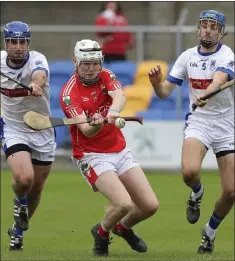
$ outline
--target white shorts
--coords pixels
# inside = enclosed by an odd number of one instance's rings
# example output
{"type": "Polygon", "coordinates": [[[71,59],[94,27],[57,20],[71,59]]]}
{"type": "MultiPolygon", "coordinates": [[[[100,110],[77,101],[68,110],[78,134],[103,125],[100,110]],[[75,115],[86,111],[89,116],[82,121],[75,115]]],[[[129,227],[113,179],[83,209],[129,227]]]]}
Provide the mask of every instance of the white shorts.
{"type": "Polygon", "coordinates": [[[217,116],[211,116],[197,115],[191,114],[186,121],[184,134],[185,132],[185,139],[192,137],[196,138],[202,142],[208,149],[212,148],[214,153],[216,154],[223,151],[230,151],[234,150],[234,116],[233,114],[217,116]]]}
{"type": "Polygon", "coordinates": [[[111,170],[117,173],[118,176],[122,175],[126,171],[134,167],[139,167],[140,165],[136,162],[129,149],[126,148],[120,152],[116,153],[83,153],[85,154],[81,160],[77,160],[76,158],[72,157],[73,162],[79,169],[82,176],[93,189],[94,191],[98,191],[95,187],[95,183],[98,177],[103,173],[111,170]]]}
{"type": "MultiPolygon", "coordinates": [[[[32,159],[43,162],[50,162],[54,161],[55,155],[56,144],[55,141],[55,133],[53,129],[48,129],[40,131],[30,132],[20,132],[13,129],[5,125],[4,126],[4,137],[2,141],[2,146],[5,152],[6,156],[7,156],[10,151],[16,152],[17,148],[13,145],[22,144],[23,151],[24,150],[28,152],[27,147],[29,148],[32,156],[32,159]],[[16,151],[14,151],[14,146],[16,149],[16,151]]],[[[19,151],[21,151],[21,149],[18,150],[19,151]]]]}

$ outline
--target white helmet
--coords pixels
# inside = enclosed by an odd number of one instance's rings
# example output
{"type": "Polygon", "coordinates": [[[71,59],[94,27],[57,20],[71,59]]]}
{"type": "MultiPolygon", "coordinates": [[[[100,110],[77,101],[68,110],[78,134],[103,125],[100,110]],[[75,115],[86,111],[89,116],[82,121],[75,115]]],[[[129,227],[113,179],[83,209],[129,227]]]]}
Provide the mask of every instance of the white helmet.
{"type": "Polygon", "coordinates": [[[87,39],[83,39],[85,40],[78,41],[76,44],[74,52],[76,60],[77,60],[78,64],[79,65],[81,61],[88,62],[100,62],[102,66],[103,61],[103,57],[102,50],[98,42],[87,39]]]}

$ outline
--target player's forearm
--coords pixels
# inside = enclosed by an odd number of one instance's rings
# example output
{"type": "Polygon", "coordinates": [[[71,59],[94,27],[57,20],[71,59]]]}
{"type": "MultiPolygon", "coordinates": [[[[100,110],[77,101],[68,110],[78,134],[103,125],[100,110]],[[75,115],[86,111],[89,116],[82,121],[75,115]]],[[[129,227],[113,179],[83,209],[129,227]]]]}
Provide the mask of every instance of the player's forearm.
{"type": "Polygon", "coordinates": [[[30,83],[30,84],[32,83],[36,84],[42,88],[44,88],[46,85],[47,80],[47,76],[45,71],[39,70],[41,71],[35,71],[32,75],[32,79],[30,83]]]}
{"type": "Polygon", "coordinates": [[[163,83],[155,84],[153,85],[152,83],[152,86],[155,92],[158,97],[163,99],[164,98],[168,97],[171,93],[171,90],[165,86],[164,82],[165,83],[164,81],[163,83]]]}
{"type": "Polygon", "coordinates": [[[212,92],[219,87],[226,83],[228,77],[226,76],[228,75],[221,75],[224,77],[216,77],[212,80],[214,81],[209,85],[205,91],[204,93],[203,91],[203,95],[206,95],[212,92]]]}
{"type": "Polygon", "coordinates": [[[228,75],[227,74],[223,72],[218,71],[214,74],[213,79],[213,81],[212,82],[203,93],[203,95],[206,95],[212,92],[219,87],[226,83],[228,79],[228,75]]]}
{"type": "MultiPolygon", "coordinates": [[[[83,124],[77,124],[77,126],[86,137],[92,137],[96,135],[100,131],[103,126],[103,124],[101,125],[95,126],[91,126],[87,123],[85,123],[83,124]]],[[[84,115],[80,115],[76,116],[77,119],[81,121],[84,121],[85,122],[87,119],[85,115],[83,114],[84,115]]]]}
{"type": "Polygon", "coordinates": [[[109,110],[111,111],[115,111],[120,112],[124,109],[126,102],[126,97],[124,93],[122,92],[124,91],[116,91],[111,94],[112,100],[113,98],[112,104],[109,110]]]}
{"type": "Polygon", "coordinates": [[[103,124],[102,124],[98,126],[89,126],[87,123],[86,126],[85,125],[82,131],[83,133],[86,137],[92,137],[99,133],[100,129],[101,130],[103,126],[103,124]]]}
{"type": "Polygon", "coordinates": [[[203,93],[203,95],[206,95],[212,92],[216,89],[222,85],[223,85],[223,83],[218,81],[213,81],[203,93]]]}

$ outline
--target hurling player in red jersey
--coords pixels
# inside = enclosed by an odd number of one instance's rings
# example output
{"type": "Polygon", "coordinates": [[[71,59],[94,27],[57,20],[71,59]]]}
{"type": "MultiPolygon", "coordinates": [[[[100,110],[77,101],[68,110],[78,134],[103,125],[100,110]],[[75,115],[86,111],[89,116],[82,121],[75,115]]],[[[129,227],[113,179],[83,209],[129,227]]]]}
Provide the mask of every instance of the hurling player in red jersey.
{"type": "Polygon", "coordinates": [[[91,123],[74,125],[69,129],[72,137],[73,157],[73,161],[78,167],[82,175],[94,191],[98,191],[102,194],[110,201],[110,205],[107,210],[104,218],[102,222],[94,226],[91,231],[94,238],[94,255],[99,256],[107,256],[110,240],[109,235],[111,230],[115,234],[125,239],[132,249],[141,252],[147,252],[147,247],[144,241],[132,231],[132,227],[141,221],[150,217],[158,210],[158,201],[143,171],[133,157],[130,151],[126,146],[125,138],[120,130],[114,126],[114,121],[125,106],[126,99],[120,83],[112,72],[102,68],[103,60],[102,50],[97,42],[89,40],[83,40],[76,43],[74,61],[76,70],[72,77],[63,87],[61,91],[60,100],[63,111],[68,118],[76,118],[80,120],[85,120],[88,116],[93,119],[91,123]],[[107,117],[110,123],[104,125],[104,117],[107,117]]]}

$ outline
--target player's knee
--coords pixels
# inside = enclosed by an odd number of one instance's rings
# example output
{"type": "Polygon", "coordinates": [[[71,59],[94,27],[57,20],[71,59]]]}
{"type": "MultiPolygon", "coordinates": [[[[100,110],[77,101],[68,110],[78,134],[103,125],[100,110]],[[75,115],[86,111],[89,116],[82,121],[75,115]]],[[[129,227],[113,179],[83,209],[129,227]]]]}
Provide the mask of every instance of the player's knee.
{"type": "Polygon", "coordinates": [[[13,178],[13,182],[17,185],[21,187],[23,187],[28,188],[32,186],[33,182],[33,171],[16,171],[15,173],[14,171],[13,178]]]}
{"type": "Polygon", "coordinates": [[[159,203],[157,199],[152,199],[154,200],[149,201],[145,206],[143,210],[147,216],[151,216],[155,214],[157,211],[159,207],[159,203]]]}
{"type": "Polygon", "coordinates": [[[235,202],[235,197],[234,188],[230,188],[232,189],[227,189],[223,191],[223,197],[227,200],[233,202],[235,202]]]}
{"type": "Polygon", "coordinates": [[[183,167],[182,169],[182,173],[184,182],[188,185],[190,185],[190,184],[195,178],[196,177],[198,176],[200,170],[197,169],[199,168],[191,167],[183,167]]]}
{"type": "Polygon", "coordinates": [[[115,206],[118,210],[118,211],[124,215],[126,215],[131,209],[133,205],[132,201],[122,201],[117,204],[115,204],[115,206]]]}

